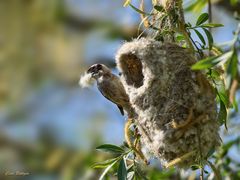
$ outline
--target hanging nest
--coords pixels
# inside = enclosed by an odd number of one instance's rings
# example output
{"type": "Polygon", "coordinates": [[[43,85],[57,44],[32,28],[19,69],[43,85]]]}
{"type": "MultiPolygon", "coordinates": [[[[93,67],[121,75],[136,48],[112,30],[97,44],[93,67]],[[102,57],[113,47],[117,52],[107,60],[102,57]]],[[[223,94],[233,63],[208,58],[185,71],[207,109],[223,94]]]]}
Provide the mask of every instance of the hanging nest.
{"type": "Polygon", "coordinates": [[[220,145],[220,138],[218,133],[219,127],[217,120],[217,109],[214,90],[204,75],[198,71],[192,71],[190,68],[196,61],[189,51],[173,43],[163,43],[156,40],[144,39],[136,40],[123,44],[116,56],[117,67],[122,74],[121,80],[129,96],[134,113],[134,120],[141,134],[141,142],[145,145],[149,152],[153,153],[166,167],[174,165],[181,168],[186,168],[193,164],[199,163],[201,159],[205,159],[210,151],[220,145]]]}

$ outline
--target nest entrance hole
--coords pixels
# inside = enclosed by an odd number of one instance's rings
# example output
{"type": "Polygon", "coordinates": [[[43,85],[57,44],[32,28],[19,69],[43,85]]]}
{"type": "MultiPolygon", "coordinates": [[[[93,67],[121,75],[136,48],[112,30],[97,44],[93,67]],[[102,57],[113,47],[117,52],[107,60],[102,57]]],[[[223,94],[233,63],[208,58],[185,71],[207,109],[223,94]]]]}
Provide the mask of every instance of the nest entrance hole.
{"type": "Polygon", "coordinates": [[[143,84],[144,74],[143,76],[142,69],[143,67],[141,62],[139,58],[136,55],[132,54],[123,54],[120,59],[120,66],[122,70],[122,74],[123,74],[127,84],[130,85],[135,86],[133,87],[138,88],[142,86],[143,84]]]}

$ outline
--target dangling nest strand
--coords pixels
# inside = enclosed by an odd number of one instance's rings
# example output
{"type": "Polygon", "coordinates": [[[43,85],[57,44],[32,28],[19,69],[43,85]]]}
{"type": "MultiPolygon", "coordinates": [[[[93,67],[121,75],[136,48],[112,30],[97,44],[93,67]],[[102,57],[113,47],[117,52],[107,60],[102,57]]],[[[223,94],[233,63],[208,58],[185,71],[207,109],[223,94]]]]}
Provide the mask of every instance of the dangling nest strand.
{"type": "Polygon", "coordinates": [[[126,43],[119,49],[116,58],[117,66],[122,75],[121,80],[129,96],[131,105],[135,112],[134,120],[138,127],[141,134],[141,140],[148,150],[158,157],[165,166],[175,165],[181,168],[188,167],[206,157],[210,150],[217,147],[220,143],[220,138],[218,133],[219,125],[216,119],[217,115],[217,109],[215,99],[215,94],[209,82],[201,72],[193,71],[189,68],[197,61],[187,50],[172,43],[162,43],[158,41],[147,39],[141,39],[126,43]]]}

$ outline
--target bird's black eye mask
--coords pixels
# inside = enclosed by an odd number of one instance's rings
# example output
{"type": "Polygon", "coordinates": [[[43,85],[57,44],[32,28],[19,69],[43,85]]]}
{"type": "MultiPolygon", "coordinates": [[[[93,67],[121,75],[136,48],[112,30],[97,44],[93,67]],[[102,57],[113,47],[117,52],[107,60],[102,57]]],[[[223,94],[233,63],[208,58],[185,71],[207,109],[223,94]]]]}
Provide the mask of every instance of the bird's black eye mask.
{"type": "Polygon", "coordinates": [[[102,71],[102,65],[98,64],[97,65],[91,66],[87,71],[87,73],[97,74],[101,69],[102,71]]]}
{"type": "Polygon", "coordinates": [[[102,65],[98,64],[96,67],[96,69],[99,70],[97,71],[102,70],[102,65]]]}

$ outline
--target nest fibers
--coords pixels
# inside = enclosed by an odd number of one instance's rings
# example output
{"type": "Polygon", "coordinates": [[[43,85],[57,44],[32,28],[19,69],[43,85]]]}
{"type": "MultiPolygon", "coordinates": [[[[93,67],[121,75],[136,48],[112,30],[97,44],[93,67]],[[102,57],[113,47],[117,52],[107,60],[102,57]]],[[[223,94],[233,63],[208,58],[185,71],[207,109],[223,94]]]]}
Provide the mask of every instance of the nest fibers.
{"type": "Polygon", "coordinates": [[[199,163],[200,160],[206,158],[208,153],[213,149],[220,145],[220,138],[218,133],[219,125],[216,119],[217,115],[217,109],[215,99],[215,94],[211,86],[205,77],[198,71],[192,71],[190,68],[196,61],[194,57],[185,49],[175,44],[169,43],[163,43],[148,39],[141,39],[123,44],[116,56],[117,67],[122,74],[121,80],[129,96],[131,104],[135,112],[134,120],[137,125],[142,136],[141,140],[148,150],[161,160],[165,166],[176,165],[181,168],[188,167],[195,163],[199,163]]]}

